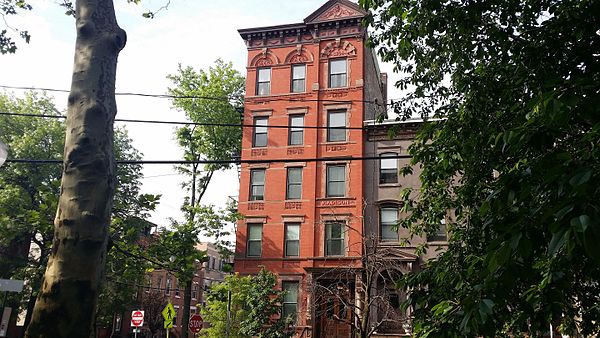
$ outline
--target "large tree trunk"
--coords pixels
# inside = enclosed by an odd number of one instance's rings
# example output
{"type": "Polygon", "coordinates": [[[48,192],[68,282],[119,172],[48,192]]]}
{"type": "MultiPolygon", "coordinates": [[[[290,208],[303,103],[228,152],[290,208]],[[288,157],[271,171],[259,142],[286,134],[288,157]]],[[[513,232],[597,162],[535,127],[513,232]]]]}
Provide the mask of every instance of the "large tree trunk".
{"type": "Polygon", "coordinates": [[[113,142],[113,124],[116,113],[115,84],[117,58],[126,41],[126,34],[117,24],[112,0],[77,0],[75,5],[77,34],[71,92],[68,101],[67,125],[61,193],[55,223],[55,230],[52,250],[47,266],[39,296],[36,302],[31,322],[26,333],[26,337],[67,337],[71,338],[89,337],[92,331],[100,285],[104,269],[112,200],[115,188],[113,142]]]}

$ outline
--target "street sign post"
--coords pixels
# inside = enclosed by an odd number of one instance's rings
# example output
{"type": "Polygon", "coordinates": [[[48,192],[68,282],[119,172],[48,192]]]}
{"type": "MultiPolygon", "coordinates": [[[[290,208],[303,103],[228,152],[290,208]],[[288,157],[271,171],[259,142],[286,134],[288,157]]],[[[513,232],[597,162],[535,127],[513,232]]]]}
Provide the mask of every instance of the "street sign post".
{"type": "Polygon", "coordinates": [[[2,314],[2,318],[0,321],[0,337],[7,337],[8,326],[10,317],[12,311],[12,307],[5,307],[2,314]]]}
{"type": "Polygon", "coordinates": [[[164,328],[168,330],[166,330],[167,334],[167,338],[169,337],[169,329],[173,327],[173,321],[175,317],[176,319],[176,313],[174,308],[172,304],[169,302],[165,307],[162,312],[163,318],[165,319],[164,322],[164,328]]]}
{"type": "Polygon", "coordinates": [[[23,289],[24,281],[22,280],[18,280],[0,279],[0,292],[21,292],[23,289]]]}
{"type": "Polygon", "coordinates": [[[190,317],[189,324],[189,330],[193,333],[195,334],[199,333],[203,326],[203,321],[202,317],[198,314],[194,314],[190,317]]]}
{"type": "Polygon", "coordinates": [[[144,311],[137,310],[133,310],[131,316],[131,326],[136,328],[134,329],[135,337],[137,338],[137,334],[138,330],[139,327],[143,326],[144,320],[144,311]]]}
{"type": "Polygon", "coordinates": [[[9,292],[20,292],[23,290],[24,280],[16,280],[0,279],[0,292],[4,292],[4,297],[0,311],[2,311],[2,315],[0,317],[0,337],[5,337],[8,329],[8,324],[12,308],[5,308],[5,307],[9,292]],[[4,333],[1,332],[4,331],[4,333]]]}

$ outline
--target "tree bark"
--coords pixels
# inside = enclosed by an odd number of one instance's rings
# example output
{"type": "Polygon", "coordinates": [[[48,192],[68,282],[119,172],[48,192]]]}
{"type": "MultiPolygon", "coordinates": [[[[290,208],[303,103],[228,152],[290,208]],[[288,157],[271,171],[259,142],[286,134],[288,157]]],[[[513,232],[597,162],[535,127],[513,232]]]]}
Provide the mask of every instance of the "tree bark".
{"type": "Polygon", "coordinates": [[[39,295],[34,308],[31,322],[27,330],[26,337],[89,337],[92,332],[98,296],[105,263],[108,229],[115,185],[115,167],[113,149],[113,125],[116,112],[115,85],[117,58],[126,42],[126,34],[117,24],[112,0],[77,0],[75,5],[77,35],[71,91],[69,96],[63,174],[52,249],[39,295]]]}

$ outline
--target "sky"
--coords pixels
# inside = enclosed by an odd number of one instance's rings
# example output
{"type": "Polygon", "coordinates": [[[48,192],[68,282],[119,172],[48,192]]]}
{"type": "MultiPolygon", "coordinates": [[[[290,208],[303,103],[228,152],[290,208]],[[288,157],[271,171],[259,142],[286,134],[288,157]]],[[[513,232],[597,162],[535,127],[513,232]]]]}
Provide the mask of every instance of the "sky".
{"type": "MultiPolygon", "coordinates": [[[[140,5],[129,4],[124,0],[114,0],[118,23],[127,33],[127,44],[119,55],[117,73],[116,92],[164,94],[171,83],[165,76],[175,73],[179,64],[207,70],[218,57],[230,63],[245,76],[247,53],[246,46],[238,33],[238,29],[300,22],[327,1],[323,0],[155,0],[143,0],[140,5]],[[144,19],[141,14],[149,10],[155,11],[167,4],[167,8],[159,11],[154,19],[144,19]]],[[[11,26],[28,30],[32,37],[29,44],[20,43],[16,55],[0,55],[0,86],[31,87],[57,89],[70,89],[75,35],[75,23],[73,18],[65,15],[57,0],[30,0],[34,10],[8,19],[11,26]]],[[[185,193],[181,186],[184,178],[176,174],[172,165],[145,165],[142,192],[163,195],[158,207],[149,220],[161,226],[168,225],[169,219],[182,220],[180,209],[185,193]]],[[[181,151],[174,140],[174,126],[168,125],[125,123],[117,122],[117,126],[125,126],[136,148],[142,152],[145,160],[181,160],[181,151]]],[[[118,119],[186,121],[184,113],[173,109],[169,99],[128,96],[117,96],[118,119]]],[[[204,203],[224,207],[229,197],[237,197],[239,188],[237,170],[216,173],[204,198],[204,203]]],[[[67,94],[49,92],[59,110],[66,111],[67,94]]],[[[391,65],[380,64],[382,70],[390,75],[390,84],[395,81],[391,65]]],[[[21,97],[25,91],[0,88],[0,90],[21,97]]],[[[390,87],[388,97],[394,98],[395,90],[390,87]]]]}

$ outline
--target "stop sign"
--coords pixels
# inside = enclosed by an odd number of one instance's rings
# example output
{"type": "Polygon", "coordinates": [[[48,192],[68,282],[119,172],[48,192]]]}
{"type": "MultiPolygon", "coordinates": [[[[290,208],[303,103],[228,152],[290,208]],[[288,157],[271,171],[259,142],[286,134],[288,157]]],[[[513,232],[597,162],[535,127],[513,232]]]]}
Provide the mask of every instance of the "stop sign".
{"type": "Polygon", "coordinates": [[[132,310],[131,321],[131,326],[134,327],[139,327],[143,326],[144,318],[144,311],[140,311],[137,310],[133,311],[132,310]]]}
{"type": "Polygon", "coordinates": [[[189,324],[189,328],[192,333],[199,333],[203,326],[203,321],[202,317],[198,314],[194,314],[190,317],[189,324]]]}

